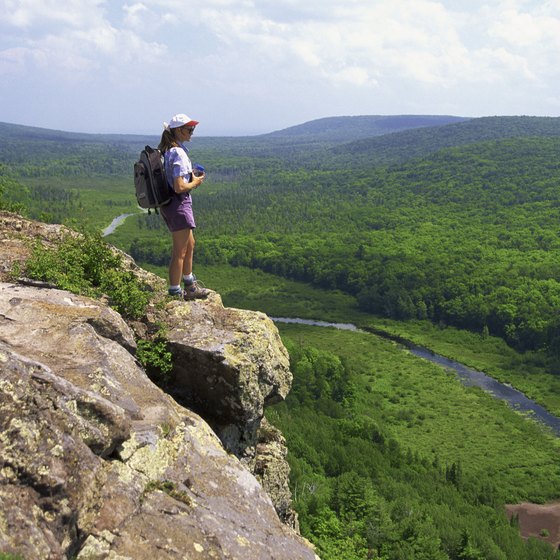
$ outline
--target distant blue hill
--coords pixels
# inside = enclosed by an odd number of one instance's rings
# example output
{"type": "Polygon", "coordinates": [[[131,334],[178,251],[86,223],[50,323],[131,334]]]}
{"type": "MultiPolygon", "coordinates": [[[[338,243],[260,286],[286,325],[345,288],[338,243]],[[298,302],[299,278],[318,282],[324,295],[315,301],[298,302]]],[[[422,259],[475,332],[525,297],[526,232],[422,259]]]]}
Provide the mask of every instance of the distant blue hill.
{"type": "Polygon", "coordinates": [[[24,125],[10,123],[0,122],[0,140],[35,141],[69,142],[106,143],[125,143],[142,142],[146,137],[141,135],[123,134],[96,134],[90,133],[70,132],[24,125]]]}
{"type": "Polygon", "coordinates": [[[503,116],[475,118],[443,126],[402,131],[375,137],[364,138],[337,145],[330,149],[330,165],[334,167],[344,166],[349,167],[355,166],[397,163],[413,158],[422,157],[445,148],[457,147],[487,141],[497,141],[509,138],[548,138],[560,136],[560,117],[503,116]]]}
{"type": "MultiPolygon", "coordinates": [[[[462,122],[469,119],[452,116],[409,115],[387,116],[369,116],[342,116],[322,118],[262,135],[238,137],[196,137],[204,143],[218,139],[233,142],[240,140],[274,140],[302,142],[325,142],[332,144],[351,141],[424,127],[437,127],[462,122]]],[[[35,140],[59,142],[130,143],[137,144],[148,140],[152,142],[159,141],[159,134],[150,135],[124,134],[98,134],[62,131],[16,124],[0,122],[0,139],[11,140],[35,140]]]]}
{"type": "Polygon", "coordinates": [[[342,116],[322,118],[260,136],[263,139],[286,139],[308,141],[344,142],[379,136],[391,133],[426,127],[438,127],[463,122],[470,119],[454,116],[418,115],[378,116],[342,116]]]}
{"type": "MultiPolygon", "coordinates": [[[[221,155],[235,157],[240,155],[285,157],[290,166],[333,167],[347,168],[395,163],[426,155],[442,149],[485,141],[519,137],[560,137],[560,118],[544,117],[510,116],[472,118],[426,115],[398,115],[394,116],[345,116],[322,118],[263,135],[239,137],[196,137],[195,146],[199,153],[205,149],[218,151],[221,155]]],[[[6,163],[21,161],[23,153],[32,153],[37,161],[85,154],[106,152],[111,157],[132,160],[145,144],[158,145],[159,135],[148,136],[121,134],[91,134],[60,131],[0,122],[0,160],[6,163]]]]}
{"type": "MultiPolygon", "coordinates": [[[[248,150],[254,155],[279,155],[281,151],[291,157],[293,150],[309,150],[344,144],[350,142],[374,138],[394,133],[429,127],[439,127],[461,123],[469,120],[461,117],[445,116],[399,115],[401,116],[343,116],[322,118],[263,135],[232,137],[224,137],[196,136],[196,149],[217,149],[225,153],[244,153],[248,150]]],[[[97,146],[97,149],[107,149],[125,152],[134,157],[147,143],[155,147],[159,142],[159,134],[149,135],[127,134],[96,134],[64,131],[0,122],[0,157],[5,161],[19,160],[17,153],[31,149],[37,159],[73,155],[75,147],[97,146]]]]}

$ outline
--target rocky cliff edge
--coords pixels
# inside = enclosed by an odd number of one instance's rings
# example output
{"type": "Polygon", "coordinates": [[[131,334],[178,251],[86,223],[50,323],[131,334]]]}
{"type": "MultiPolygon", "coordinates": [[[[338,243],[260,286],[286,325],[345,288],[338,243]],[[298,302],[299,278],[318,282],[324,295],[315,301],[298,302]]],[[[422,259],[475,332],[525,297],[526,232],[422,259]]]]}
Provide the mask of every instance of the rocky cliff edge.
{"type": "MultiPolygon", "coordinates": [[[[291,383],[287,355],[273,323],[264,314],[224,308],[218,294],[213,293],[206,302],[153,302],[144,321],[128,325],[121,316],[102,302],[49,287],[22,285],[9,277],[15,263],[24,262],[29,253],[29,239],[37,239],[49,246],[61,238],[63,228],[30,221],[12,214],[0,213],[0,504],[0,550],[28,559],[129,560],[202,559],[317,559],[310,545],[297,534],[287,483],[286,451],[280,432],[263,421],[264,406],[285,398],[291,383]],[[173,357],[170,391],[164,392],[150,380],[134,356],[138,333],[148,334],[152,324],[164,322],[173,357]]],[[[136,267],[130,258],[126,263],[158,293],[164,293],[163,281],[136,267]]]]}

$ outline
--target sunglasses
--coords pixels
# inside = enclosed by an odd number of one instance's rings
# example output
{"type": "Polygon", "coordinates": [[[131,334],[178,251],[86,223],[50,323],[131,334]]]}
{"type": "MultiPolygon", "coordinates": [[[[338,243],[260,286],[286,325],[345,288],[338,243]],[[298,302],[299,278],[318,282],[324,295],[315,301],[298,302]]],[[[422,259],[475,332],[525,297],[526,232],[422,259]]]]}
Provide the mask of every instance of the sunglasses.
{"type": "Polygon", "coordinates": [[[195,128],[196,127],[192,126],[190,127],[185,127],[185,130],[191,134],[194,132],[195,128]]]}

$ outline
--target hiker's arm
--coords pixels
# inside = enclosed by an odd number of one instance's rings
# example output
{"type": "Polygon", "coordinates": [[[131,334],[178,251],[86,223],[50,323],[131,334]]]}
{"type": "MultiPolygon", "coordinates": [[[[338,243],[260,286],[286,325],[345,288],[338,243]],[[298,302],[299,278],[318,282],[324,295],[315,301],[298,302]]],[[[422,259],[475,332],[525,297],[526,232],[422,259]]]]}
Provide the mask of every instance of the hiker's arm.
{"type": "Polygon", "coordinates": [[[191,179],[190,182],[183,177],[182,176],[174,178],[173,183],[173,187],[175,192],[179,194],[187,192],[187,193],[196,188],[202,183],[204,179],[204,175],[196,177],[194,174],[190,175],[191,179]]]}

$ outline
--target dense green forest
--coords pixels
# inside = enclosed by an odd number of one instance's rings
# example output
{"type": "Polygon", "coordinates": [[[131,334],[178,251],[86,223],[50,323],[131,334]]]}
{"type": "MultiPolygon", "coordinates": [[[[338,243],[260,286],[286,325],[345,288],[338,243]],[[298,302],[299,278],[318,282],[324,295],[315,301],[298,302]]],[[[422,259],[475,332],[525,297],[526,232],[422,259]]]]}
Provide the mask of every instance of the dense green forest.
{"type": "MultiPolygon", "coordinates": [[[[194,196],[197,231],[196,265],[208,286],[220,289],[226,303],[281,314],[354,321],[406,333],[434,347],[450,348],[482,368],[526,391],[556,413],[560,408],[558,376],[560,372],[560,270],[558,226],[560,215],[560,119],[517,117],[470,119],[401,116],[324,119],[261,137],[192,139],[191,158],[206,166],[209,177],[194,196]]],[[[308,327],[281,327],[292,361],[294,388],[287,402],[269,411],[270,419],[286,433],[292,470],[292,487],[304,534],[316,544],[324,560],[353,559],[553,559],[556,555],[545,542],[519,539],[518,528],[504,516],[503,503],[558,500],[557,439],[480,391],[464,389],[453,377],[369,335],[331,333],[320,335],[308,327]]],[[[102,229],[118,214],[135,213],[108,238],[140,262],[164,275],[170,251],[170,238],[158,215],[141,213],[134,201],[131,168],[143,144],[157,145],[158,137],[79,135],[0,124],[0,191],[2,206],[20,204],[31,217],[102,229]]]]}

